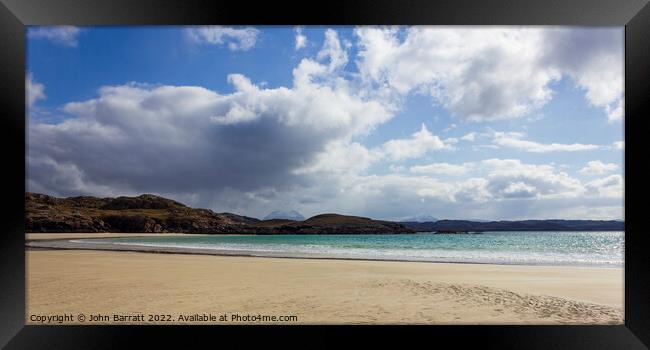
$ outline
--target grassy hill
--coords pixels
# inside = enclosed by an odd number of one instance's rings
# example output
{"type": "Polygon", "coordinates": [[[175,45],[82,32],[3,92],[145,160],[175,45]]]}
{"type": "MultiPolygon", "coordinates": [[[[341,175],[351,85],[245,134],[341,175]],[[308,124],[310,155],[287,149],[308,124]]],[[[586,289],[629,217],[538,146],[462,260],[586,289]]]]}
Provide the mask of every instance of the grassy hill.
{"type": "Polygon", "coordinates": [[[284,233],[301,234],[330,234],[345,233],[368,234],[395,233],[413,233],[414,231],[398,223],[387,221],[374,220],[369,218],[336,214],[320,214],[303,221],[281,220],[276,219],[263,221],[255,225],[257,227],[263,227],[265,230],[259,233],[280,234],[284,233]]]}

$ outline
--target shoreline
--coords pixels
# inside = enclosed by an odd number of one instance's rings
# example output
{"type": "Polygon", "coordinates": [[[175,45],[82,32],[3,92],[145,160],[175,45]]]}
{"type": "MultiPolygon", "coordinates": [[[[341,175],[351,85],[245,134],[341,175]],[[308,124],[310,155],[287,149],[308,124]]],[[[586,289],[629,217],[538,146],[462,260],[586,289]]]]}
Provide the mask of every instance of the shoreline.
{"type": "MultiPolygon", "coordinates": [[[[521,263],[466,261],[459,261],[403,259],[375,258],[341,256],[309,254],[294,254],[282,252],[262,252],[250,250],[205,249],[141,245],[135,244],[119,244],[95,242],[72,242],[79,241],[106,238],[114,238],[165,237],[187,236],[184,234],[146,234],[136,234],[132,236],[128,234],[109,234],[111,236],[93,237],[88,234],[78,234],[74,237],[52,239],[48,236],[57,234],[40,234],[48,235],[26,240],[26,249],[76,250],[115,251],[126,251],[144,253],[220,256],[266,258],[301,259],[359,261],[377,261],[445,264],[466,264],[508,266],[553,267],[611,269],[624,269],[624,266],[610,265],[569,264],[521,263]]],[[[247,235],[232,234],[228,236],[257,236],[255,235],[247,235]]],[[[211,236],[209,235],[196,235],[200,236],[211,236]]]]}

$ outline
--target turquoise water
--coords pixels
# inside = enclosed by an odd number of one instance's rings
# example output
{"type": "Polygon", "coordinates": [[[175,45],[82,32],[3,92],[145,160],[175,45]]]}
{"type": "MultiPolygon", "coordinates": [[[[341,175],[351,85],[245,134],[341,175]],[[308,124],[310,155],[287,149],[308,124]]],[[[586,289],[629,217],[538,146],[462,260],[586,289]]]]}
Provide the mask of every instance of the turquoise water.
{"type": "Polygon", "coordinates": [[[272,235],[250,236],[193,236],[99,239],[91,241],[121,245],[130,245],[212,250],[219,251],[240,252],[246,255],[300,257],[340,258],[388,260],[511,264],[542,265],[601,266],[622,267],[624,262],[624,232],[486,232],[482,234],[463,234],[451,235],[426,233],[394,235],[390,234],[374,235],[272,235]]]}

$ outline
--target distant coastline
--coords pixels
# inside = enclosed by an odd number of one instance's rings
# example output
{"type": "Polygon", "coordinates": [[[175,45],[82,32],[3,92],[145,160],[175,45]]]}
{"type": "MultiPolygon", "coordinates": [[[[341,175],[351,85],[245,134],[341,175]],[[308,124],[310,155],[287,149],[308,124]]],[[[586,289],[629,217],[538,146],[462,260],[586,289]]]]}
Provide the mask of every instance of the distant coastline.
{"type": "Polygon", "coordinates": [[[625,227],[624,221],[608,220],[562,220],[552,219],[550,220],[532,220],[510,221],[491,221],[483,222],[464,220],[441,220],[434,222],[400,222],[404,225],[418,232],[451,232],[476,233],[490,231],[624,231],[625,227]]]}
{"type": "Polygon", "coordinates": [[[229,213],[216,213],[208,209],[191,208],[172,200],[149,194],[145,194],[135,197],[99,198],[88,196],[61,198],[35,193],[26,193],[26,232],[37,233],[71,233],[75,232],[94,233],[176,233],[199,234],[342,234],[404,234],[422,232],[453,233],[480,233],[486,231],[624,231],[624,221],[608,220],[544,220],[496,221],[442,220],[431,222],[396,222],[329,213],[317,215],[302,221],[279,219],[262,220],[250,217],[229,213]]]}

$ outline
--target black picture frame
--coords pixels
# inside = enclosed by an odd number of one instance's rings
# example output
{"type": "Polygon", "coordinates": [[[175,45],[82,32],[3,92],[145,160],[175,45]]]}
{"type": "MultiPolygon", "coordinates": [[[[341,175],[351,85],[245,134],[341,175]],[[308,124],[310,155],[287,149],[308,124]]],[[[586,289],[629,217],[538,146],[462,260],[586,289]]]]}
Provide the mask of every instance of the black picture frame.
{"type": "Polygon", "coordinates": [[[0,315],[0,345],[13,349],[48,348],[125,348],[136,339],[147,341],[148,347],[182,340],[183,348],[203,346],[223,346],[224,337],[240,339],[240,343],[248,345],[251,341],[292,343],[296,332],[308,337],[308,344],[339,345],[344,342],[342,337],[367,344],[387,342],[417,336],[436,344],[452,343],[455,348],[473,345],[482,347],[549,349],[643,349],[650,345],[650,259],[647,253],[648,239],[643,225],[644,205],[648,197],[648,187],[644,182],[644,140],[650,114],[646,112],[650,97],[650,7],[647,0],[545,0],[436,1],[416,0],[392,1],[385,0],[331,1],[320,3],[261,2],[257,4],[239,1],[210,2],[201,0],[181,1],[119,0],[0,0],[0,128],[3,138],[4,191],[0,192],[5,206],[1,220],[0,315]],[[413,326],[396,327],[374,326],[367,327],[321,326],[186,326],[25,326],[25,248],[24,244],[25,184],[25,25],[81,25],[288,24],[361,25],[365,24],[516,25],[606,25],[625,26],[625,144],[625,324],[617,326],[413,326]]]}

